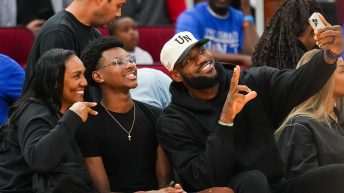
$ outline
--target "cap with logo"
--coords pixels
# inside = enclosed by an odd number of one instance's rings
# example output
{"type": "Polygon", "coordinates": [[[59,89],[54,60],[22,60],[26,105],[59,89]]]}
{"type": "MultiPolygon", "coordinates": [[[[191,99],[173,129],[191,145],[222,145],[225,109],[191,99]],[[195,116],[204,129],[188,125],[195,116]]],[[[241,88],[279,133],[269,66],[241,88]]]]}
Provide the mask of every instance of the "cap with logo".
{"type": "Polygon", "coordinates": [[[193,35],[193,34],[187,31],[183,31],[185,32],[180,32],[174,35],[170,40],[166,42],[161,51],[160,56],[160,60],[163,65],[170,71],[172,71],[175,65],[183,61],[192,49],[196,46],[200,46],[205,44],[210,40],[206,38],[205,39],[197,40],[193,35]]]}

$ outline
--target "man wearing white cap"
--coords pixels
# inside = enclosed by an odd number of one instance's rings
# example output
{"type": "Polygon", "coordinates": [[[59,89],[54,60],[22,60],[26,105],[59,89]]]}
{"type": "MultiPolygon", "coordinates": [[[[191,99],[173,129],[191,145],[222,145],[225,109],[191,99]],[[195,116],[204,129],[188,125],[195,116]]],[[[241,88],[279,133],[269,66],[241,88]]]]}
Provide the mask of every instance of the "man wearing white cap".
{"type": "Polygon", "coordinates": [[[203,46],[209,40],[205,39],[198,40],[189,32],[180,32],[170,39],[164,46],[161,52],[161,62],[170,71],[173,81],[170,87],[172,98],[171,104],[167,107],[157,122],[157,135],[160,143],[168,154],[185,191],[196,191],[215,186],[226,186],[231,188],[237,193],[258,193],[263,192],[284,193],[309,192],[325,193],[344,192],[344,165],[337,165],[336,167],[326,166],[292,180],[284,179],[284,164],[277,149],[273,135],[274,131],[289,112],[296,106],[319,90],[333,73],[336,67],[335,62],[342,52],[341,26],[327,26],[316,33],[315,38],[323,51],[316,55],[301,68],[294,70],[280,70],[267,67],[253,68],[240,74],[240,70],[238,66],[229,71],[225,70],[203,46]]]}

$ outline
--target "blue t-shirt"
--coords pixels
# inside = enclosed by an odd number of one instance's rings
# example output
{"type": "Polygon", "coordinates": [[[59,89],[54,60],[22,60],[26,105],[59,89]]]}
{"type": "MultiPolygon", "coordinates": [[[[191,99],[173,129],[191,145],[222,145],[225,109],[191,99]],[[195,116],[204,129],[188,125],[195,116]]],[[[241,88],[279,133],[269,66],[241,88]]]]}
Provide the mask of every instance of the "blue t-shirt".
{"type": "Polygon", "coordinates": [[[24,71],[20,65],[12,59],[7,56],[0,54],[0,109],[0,125],[4,124],[7,120],[9,110],[9,106],[13,104],[19,97],[21,93],[21,91],[25,76],[24,71]]]}
{"type": "Polygon", "coordinates": [[[237,54],[241,52],[243,45],[243,30],[244,14],[240,11],[234,8],[229,7],[229,15],[225,18],[221,18],[211,13],[207,3],[198,3],[194,8],[189,9],[184,12],[178,17],[176,27],[176,32],[189,31],[198,39],[206,38],[210,39],[209,43],[204,46],[209,49],[216,50],[223,53],[230,53],[237,54]]]}
{"type": "Polygon", "coordinates": [[[168,106],[171,100],[171,95],[169,91],[169,87],[172,80],[167,75],[160,71],[155,69],[149,68],[141,68],[137,70],[137,78],[138,86],[135,88],[130,90],[130,93],[133,99],[142,102],[164,109],[168,106]]]}

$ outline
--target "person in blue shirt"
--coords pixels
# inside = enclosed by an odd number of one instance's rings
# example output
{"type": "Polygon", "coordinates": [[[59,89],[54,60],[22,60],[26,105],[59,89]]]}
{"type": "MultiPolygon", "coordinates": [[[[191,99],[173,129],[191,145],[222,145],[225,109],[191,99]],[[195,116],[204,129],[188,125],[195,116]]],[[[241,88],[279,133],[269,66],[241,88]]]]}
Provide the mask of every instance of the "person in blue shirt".
{"type": "Polygon", "coordinates": [[[245,65],[251,65],[250,55],[253,53],[254,47],[258,41],[258,36],[254,28],[254,22],[251,13],[249,3],[242,5],[242,11],[236,9],[231,6],[231,1],[227,0],[221,3],[216,0],[208,0],[207,2],[199,3],[193,8],[189,9],[181,14],[178,18],[176,25],[176,33],[184,31],[189,31],[198,39],[208,38],[210,41],[204,46],[214,55],[215,59],[225,62],[239,63],[245,65]]]}
{"type": "Polygon", "coordinates": [[[171,100],[171,95],[169,91],[169,87],[172,79],[164,73],[158,70],[150,68],[142,68],[137,70],[137,76],[138,86],[135,88],[130,90],[130,93],[133,99],[164,109],[168,106],[171,100]]]}
{"type": "Polygon", "coordinates": [[[0,125],[2,125],[6,122],[8,115],[10,106],[18,99],[21,93],[21,91],[25,75],[24,71],[20,65],[12,59],[6,55],[0,54],[0,73],[0,87],[0,125]]]}

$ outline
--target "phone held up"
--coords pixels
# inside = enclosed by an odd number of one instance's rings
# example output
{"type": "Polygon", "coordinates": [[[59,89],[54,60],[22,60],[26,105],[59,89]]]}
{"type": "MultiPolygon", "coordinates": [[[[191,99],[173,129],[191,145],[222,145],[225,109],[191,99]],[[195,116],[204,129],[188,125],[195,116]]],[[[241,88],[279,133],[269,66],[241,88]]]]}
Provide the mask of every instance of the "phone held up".
{"type": "Polygon", "coordinates": [[[319,13],[318,12],[314,12],[310,17],[308,20],[310,24],[313,28],[315,30],[317,30],[325,27],[325,26],[319,16],[319,13]]]}

